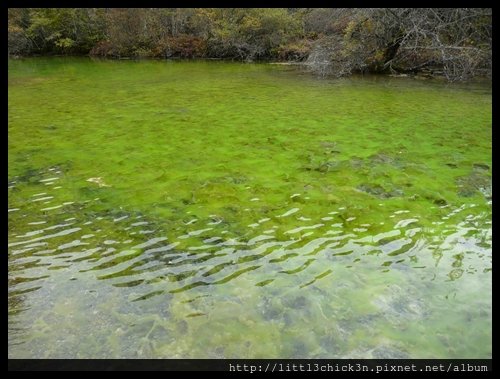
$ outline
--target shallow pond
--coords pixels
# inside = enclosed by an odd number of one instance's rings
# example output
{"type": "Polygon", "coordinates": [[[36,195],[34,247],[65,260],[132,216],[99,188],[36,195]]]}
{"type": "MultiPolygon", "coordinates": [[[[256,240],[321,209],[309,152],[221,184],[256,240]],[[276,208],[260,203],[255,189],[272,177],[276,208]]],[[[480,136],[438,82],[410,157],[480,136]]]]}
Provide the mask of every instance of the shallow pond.
{"type": "Polygon", "coordinates": [[[374,77],[320,80],[289,66],[216,62],[98,61],[82,58],[34,58],[9,61],[8,113],[8,178],[9,358],[490,358],[492,353],[491,250],[491,87],[486,83],[456,85],[400,78],[374,77]]]}

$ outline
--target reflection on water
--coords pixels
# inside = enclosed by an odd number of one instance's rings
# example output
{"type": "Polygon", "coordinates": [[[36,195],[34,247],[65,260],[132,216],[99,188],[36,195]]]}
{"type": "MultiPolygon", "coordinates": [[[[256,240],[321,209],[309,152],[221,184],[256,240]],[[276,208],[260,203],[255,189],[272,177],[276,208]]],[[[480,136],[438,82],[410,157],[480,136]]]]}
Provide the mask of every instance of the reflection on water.
{"type": "MultiPolygon", "coordinates": [[[[470,213],[475,206],[447,207],[442,219],[448,222],[438,235],[420,226],[419,217],[404,209],[393,212],[378,233],[370,233],[370,224],[357,225],[354,220],[335,218],[341,207],[328,213],[318,223],[302,214],[300,208],[292,208],[283,213],[257,220],[243,237],[227,237],[212,219],[189,221],[190,231],[171,240],[154,219],[127,210],[92,212],[92,202],[60,202],[57,192],[58,175],[49,169],[37,173],[37,183],[29,184],[29,191],[34,192],[25,203],[9,210],[10,222],[18,227],[9,231],[9,341],[11,357],[68,357],[81,356],[184,357],[284,356],[289,357],[390,357],[431,356],[423,347],[432,346],[432,354],[460,355],[471,349],[452,345],[461,326],[443,322],[443,312],[453,312],[456,306],[468,309],[467,313],[450,315],[477,327],[466,338],[484,338],[488,328],[478,327],[478,323],[488,324],[491,314],[489,299],[474,299],[474,287],[483,289],[482,276],[491,270],[491,223],[484,213],[470,213]],[[275,220],[294,216],[297,225],[277,237],[275,220]],[[434,333],[423,345],[417,335],[424,331],[434,333]],[[456,296],[474,303],[474,307],[464,307],[456,296]],[[93,351],[100,341],[106,341],[99,354],[93,351]],[[83,346],[71,334],[85,335],[83,346]],[[47,349],[47,343],[61,342],[61,346],[47,349]],[[223,335],[235,344],[229,351],[223,335]]],[[[9,191],[19,191],[15,178],[9,185],[9,191]]],[[[475,354],[486,354],[479,344],[475,354]]]]}

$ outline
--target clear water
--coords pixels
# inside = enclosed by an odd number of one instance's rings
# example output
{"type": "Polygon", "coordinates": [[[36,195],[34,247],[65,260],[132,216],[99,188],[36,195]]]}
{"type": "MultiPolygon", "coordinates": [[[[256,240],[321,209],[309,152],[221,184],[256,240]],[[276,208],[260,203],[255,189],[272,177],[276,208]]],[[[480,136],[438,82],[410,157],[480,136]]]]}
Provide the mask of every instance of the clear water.
{"type": "Polygon", "coordinates": [[[8,252],[9,274],[9,358],[489,358],[492,352],[491,261],[491,87],[486,83],[458,85],[383,77],[319,80],[286,66],[213,62],[95,61],[83,58],[35,58],[9,61],[8,116],[9,197],[8,252]]]}

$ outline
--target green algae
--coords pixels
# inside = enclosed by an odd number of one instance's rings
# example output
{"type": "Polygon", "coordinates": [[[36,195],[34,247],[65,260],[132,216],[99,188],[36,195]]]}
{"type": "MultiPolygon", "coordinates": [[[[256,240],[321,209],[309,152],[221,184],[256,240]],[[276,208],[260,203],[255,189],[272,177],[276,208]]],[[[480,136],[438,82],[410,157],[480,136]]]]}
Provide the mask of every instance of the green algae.
{"type": "Polygon", "coordinates": [[[211,62],[104,61],[70,58],[9,60],[9,358],[370,358],[486,358],[491,356],[491,244],[491,89],[487,84],[451,85],[402,79],[371,77],[320,81],[290,68],[272,65],[211,62]]]}

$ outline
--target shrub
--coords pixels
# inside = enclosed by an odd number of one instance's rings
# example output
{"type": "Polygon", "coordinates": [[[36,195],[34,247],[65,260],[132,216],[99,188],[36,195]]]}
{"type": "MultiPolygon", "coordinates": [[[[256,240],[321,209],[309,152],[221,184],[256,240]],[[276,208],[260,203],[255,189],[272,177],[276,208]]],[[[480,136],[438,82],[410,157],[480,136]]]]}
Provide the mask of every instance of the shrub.
{"type": "Polygon", "coordinates": [[[167,37],[162,39],[158,42],[153,50],[153,55],[157,57],[178,57],[187,58],[204,57],[206,53],[207,47],[206,41],[199,37],[188,35],[180,35],[175,37],[167,37]]]}
{"type": "Polygon", "coordinates": [[[305,61],[311,52],[312,42],[306,39],[302,39],[297,41],[288,43],[280,46],[276,50],[276,54],[279,60],[295,61],[305,61]]]}
{"type": "Polygon", "coordinates": [[[20,27],[13,25],[8,25],[8,55],[14,55],[21,54],[30,52],[31,47],[31,41],[27,37],[25,31],[20,27]]]}
{"type": "Polygon", "coordinates": [[[117,56],[118,56],[117,52],[112,43],[108,41],[100,41],[92,48],[89,54],[92,56],[100,56],[105,57],[112,56],[110,57],[117,56]]]}

